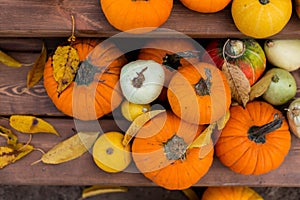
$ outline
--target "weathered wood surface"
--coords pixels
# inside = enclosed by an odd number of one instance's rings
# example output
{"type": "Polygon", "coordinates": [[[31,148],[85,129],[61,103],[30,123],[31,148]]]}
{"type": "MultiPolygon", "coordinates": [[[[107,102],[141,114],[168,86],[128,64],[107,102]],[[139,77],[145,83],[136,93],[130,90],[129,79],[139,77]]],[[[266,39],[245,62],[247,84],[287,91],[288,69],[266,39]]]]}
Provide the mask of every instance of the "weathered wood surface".
{"type": "MultiPolygon", "coordinates": [[[[43,87],[42,80],[38,85],[31,89],[26,89],[26,75],[30,67],[24,67],[16,69],[5,66],[0,64],[0,116],[8,117],[12,114],[34,114],[42,117],[54,126],[61,135],[61,137],[45,134],[37,134],[33,136],[32,144],[36,147],[46,151],[59,142],[68,137],[74,134],[73,129],[80,131],[97,131],[101,132],[112,131],[125,131],[130,124],[121,118],[114,120],[106,118],[102,119],[91,124],[81,122],[77,123],[71,118],[65,116],[57,110],[47,95],[43,87]]],[[[100,184],[115,185],[138,186],[153,186],[155,185],[136,170],[134,164],[125,172],[114,174],[109,174],[102,171],[94,164],[91,154],[87,153],[81,157],[72,161],[57,165],[48,165],[41,163],[31,166],[31,163],[41,158],[41,153],[36,150],[23,159],[5,168],[0,170],[0,176],[1,184],[9,184],[24,185],[34,184],[57,185],[85,185],[100,184]]],[[[208,173],[195,186],[235,185],[262,186],[300,186],[300,140],[293,136],[291,149],[283,164],[277,169],[267,174],[258,176],[247,176],[238,174],[223,166],[216,157],[208,173]]],[[[23,62],[29,63],[33,62],[39,53],[12,52],[10,55],[18,59],[23,62]]],[[[26,142],[29,136],[17,132],[20,142],[26,142]]],[[[0,124],[9,127],[7,119],[1,118],[0,124]]],[[[5,140],[0,138],[0,144],[4,146],[5,140]]]]}
{"type": "MultiPolygon", "coordinates": [[[[91,155],[89,152],[74,160],[57,165],[48,165],[41,163],[30,165],[41,158],[41,152],[35,151],[13,164],[1,169],[0,174],[1,184],[5,184],[28,185],[33,184],[56,185],[83,185],[100,184],[113,185],[136,186],[152,186],[156,185],[146,178],[137,170],[133,164],[124,172],[113,174],[104,172],[95,165],[91,155]]],[[[300,186],[300,174],[299,170],[300,164],[299,154],[300,146],[300,140],[292,136],[292,146],[290,152],[281,166],[265,175],[255,176],[249,176],[238,174],[223,166],[215,156],[213,164],[209,171],[195,186],[237,185],[258,186],[282,186],[287,187],[300,186]]],[[[61,138],[51,134],[38,134],[34,135],[31,144],[46,151],[59,142],[73,134],[72,128],[76,128],[73,119],[62,119],[44,118],[49,122],[54,125],[61,135],[61,138]]],[[[113,131],[120,130],[112,120],[99,120],[100,125],[104,131],[113,131]]],[[[28,135],[17,133],[19,137],[19,142],[26,142],[28,139],[28,135]]],[[[128,125],[125,121],[119,121],[118,123],[125,127],[128,125]]],[[[3,125],[7,124],[6,119],[1,119],[0,122],[3,125]]],[[[0,144],[5,142],[3,139],[0,144]]]]}
{"type": "MultiPolygon", "coordinates": [[[[70,16],[73,14],[76,20],[76,35],[82,37],[109,37],[120,32],[112,27],[107,21],[101,9],[99,1],[93,0],[87,0],[83,1],[79,0],[53,0],[49,1],[37,0],[29,0],[25,2],[22,0],[1,0],[0,5],[1,9],[0,16],[1,21],[0,26],[0,37],[66,37],[70,36],[71,28],[71,20],[70,16]]],[[[175,0],[172,12],[166,23],[161,26],[161,28],[171,29],[188,35],[195,38],[203,38],[246,37],[238,31],[233,22],[230,11],[230,5],[225,9],[217,13],[207,14],[195,12],[190,10],[185,7],[177,0],[175,0]]],[[[294,14],[287,26],[278,34],[271,37],[273,38],[299,38],[300,32],[299,25],[300,21],[294,14]]]]}

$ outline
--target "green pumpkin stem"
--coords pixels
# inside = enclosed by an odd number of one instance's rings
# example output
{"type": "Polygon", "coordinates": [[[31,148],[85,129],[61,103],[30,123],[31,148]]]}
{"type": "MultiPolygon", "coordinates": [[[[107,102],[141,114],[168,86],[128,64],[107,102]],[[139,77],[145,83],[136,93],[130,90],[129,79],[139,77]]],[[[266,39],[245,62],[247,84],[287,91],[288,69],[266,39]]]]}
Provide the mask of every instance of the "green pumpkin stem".
{"type": "Polygon", "coordinates": [[[256,143],[264,143],[266,142],[265,135],[276,130],[282,126],[283,120],[284,119],[280,118],[278,113],[277,112],[274,116],[274,120],[264,125],[260,126],[253,126],[249,128],[248,133],[248,138],[256,143]]]}

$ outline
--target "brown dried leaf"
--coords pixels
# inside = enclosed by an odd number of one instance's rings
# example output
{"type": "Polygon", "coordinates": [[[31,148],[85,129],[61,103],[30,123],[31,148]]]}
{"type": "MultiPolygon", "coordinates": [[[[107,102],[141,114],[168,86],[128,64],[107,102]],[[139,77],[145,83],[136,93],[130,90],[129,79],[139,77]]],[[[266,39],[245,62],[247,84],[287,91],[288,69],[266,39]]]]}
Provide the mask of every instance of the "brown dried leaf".
{"type": "Polygon", "coordinates": [[[66,162],[74,159],[79,157],[89,150],[88,149],[92,147],[97,138],[99,133],[97,132],[80,132],[59,143],[52,148],[46,153],[43,155],[41,160],[43,163],[50,164],[58,164],[66,162]]]}
{"type": "Polygon", "coordinates": [[[232,98],[238,102],[239,104],[244,106],[245,107],[249,100],[249,94],[251,89],[250,84],[248,80],[245,75],[238,66],[225,62],[222,67],[222,71],[223,71],[227,79],[230,86],[232,98]]]}
{"type": "Polygon", "coordinates": [[[53,75],[58,84],[57,92],[59,94],[71,84],[75,77],[80,61],[78,53],[76,49],[71,46],[58,46],[53,56],[53,63],[52,61],[53,67],[53,75]]]}
{"type": "Polygon", "coordinates": [[[265,93],[269,86],[271,82],[273,77],[275,74],[275,72],[271,73],[269,73],[264,76],[251,87],[250,96],[250,101],[254,100],[255,98],[259,97],[265,93]]]}
{"type": "Polygon", "coordinates": [[[42,49],[40,54],[36,60],[30,71],[28,72],[27,77],[27,87],[30,88],[32,87],[39,82],[39,81],[43,76],[44,68],[47,56],[47,50],[44,42],[42,48],[42,49]]]}
{"type": "Polygon", "coordinates": [[[188,148],[200,148],[204,146],[209,144],[211,140],[211,136],[216,129],[217,131],[217,123],[215,122],[211,124],[190,144],[188,148]]]}
{"type": "Polygon", "coordinates": [[[21,132],[24,133],[50,133],[59,136],[59,134],[52,125],[45,121],[45,120],[38,118],[34,116],[18,115],[11,115],[9,121],[10,119],[10,126],[16,130],[21,132]]]}
{"type": "Polygon", "coordinates": [[[200,199],[195,191],[191,188],[186,188],[188,189],[183,189],[182,191],[187,198],[189,200],[200,200],[200,199]]]}

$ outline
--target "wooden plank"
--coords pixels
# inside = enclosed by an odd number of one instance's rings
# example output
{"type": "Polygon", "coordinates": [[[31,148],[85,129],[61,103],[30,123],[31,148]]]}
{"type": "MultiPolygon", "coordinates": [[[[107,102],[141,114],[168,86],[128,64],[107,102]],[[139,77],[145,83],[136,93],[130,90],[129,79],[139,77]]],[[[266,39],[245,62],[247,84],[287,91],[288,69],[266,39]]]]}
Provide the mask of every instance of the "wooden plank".
{"type": "MultiPolygon", "coordinates": [[[[74,160],[64,163],[56,165],[49,165],[40,163],[30,166],[33,162],[40,159],[41,155],[40,151],[35,151],[13,164],[1,169],[0,174],[1,184],[30,185],[86,185],[101,184],[112,185],[135,186],[154,186],[155,184],[150,181],[139,172],[133,162],[132,165],[123,172],[113,174],[107,173],[99,169],[93,162],[92,155],[88,152],[82,156],[74,160]]],[[[257,176],[251,175],[245,175],[237,174],[221,164],[217,157],[214,157],[214,161],[212,166],[209,171],[195,186],[211,186],[222,185],[226,186],[233,185],[244,185],[257,187],[268,186],[300,187],[300,173],[299,169],[300,165],[299,151],[300,147],[300,140],[293,136],[291,148],[289,153],[280,167],[266,174],[257,176]]],[[[118,121],[108,120],[99,120],[99,125],[97,122],[90,124],[81,123],[78,127],[72,119],[63,119],[45,118],[49,123],[53,124],[62,137],[43,133],[34,135],[31,144],[46,151],[59,142],[73,135],[72,128],[81,127],[80,130],[95,131],[99,130],[97,126],[101,127],[104,132],[109,131],[121,131],[127,128],[129,124],[123,120],[118,121]]],[[[29,136],[16,132],[19,137],[19,142],[26,142],[29,136]]],[[[8,126],[6,120],[2,119],[0,121],[2,125],[8,126]]],[[[1,139],[0,142],[2,145],[6,142],[1,139]]]]}
{"type": "MultiPolygon", "coordinates": [[[[99,1],[89,0],[82,1],[78,0],[52,1],[27,0],[25,5],[23,0],[2,0],[0,3],[2,9],[0,15],[1,20],[0,29],[0,37],[69,37],[71,30],[71,20],[70,16],[73,14],[76,20],[76,36],[83,37],[109,37],[120,32],[112,27],[107,21],[101,9],[99,1]]],[[[175,0],[172,12],[166,23],[161,26],[163,28],[175,30],[195,38],[203,38],[246,37],[239,32],[233,22],[230,11],[230,4],[223,10],[219,12],[210,14],[204,13],[200,13],[192,11],[183,6],[178,0],[175,0]]],[[[299,20],[294,13],[291,20],[279,34],[272,36],[272,38],[299,38],[300,33],[299,24],[299,20]]],[[[163,31],[160,34],[170,34],[163,31]]]]}

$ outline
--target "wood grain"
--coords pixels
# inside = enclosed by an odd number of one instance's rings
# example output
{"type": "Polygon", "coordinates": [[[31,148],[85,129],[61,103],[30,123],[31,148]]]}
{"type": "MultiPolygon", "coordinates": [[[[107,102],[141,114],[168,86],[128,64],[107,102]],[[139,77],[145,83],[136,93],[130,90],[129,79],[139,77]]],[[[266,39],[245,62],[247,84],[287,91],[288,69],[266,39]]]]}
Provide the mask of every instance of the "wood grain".
{"type": "MultiPolygon", "coordinates": [[[[109,37],[120,32],[112,27],[107,21],[101,9],[99,1],[89,0],[82,1],[80,0],[54,0],[50,1],[36,0],[29,0],[25,3],[21,0],[2,0],[0,3],[1,9],[0,16],[1,20],[0,29],[0,33],[1,37],[69,37],[71,30],[71,15],[74,14],[76,21],[76,36],[81,37],[109,37]]],[[[213,38],[236,37],[246,37],[238,31],[233,22],[230,11],[230,4],[223,10],[219,12],[209,14],[192,11],[183,6],[178,0],[175,0],[172,12],[166,23],[161,26],[161,28],[171,29],[188,35],[194,38],[213,38]]],[[[273,38],[299,38],[300,33],[299,24],[299,20],[294,13],[292,18],[283,30],[279,33],[271,37],[273,38]]],[[[170,33],[162,31],[162,35],[170,33]]]]}
{"type": "MultiPolygon", "coordinates": [[[[1,184],[30,185],[38,185],[42,184],[47,185],[87,185],[100,184],[111,185],[134,186],[154,186],[155,184],[150,181],[139,172],[133,162],[124,172],[113,174],[107,173],[101,170],[95,165],[91,154],[88,152],[76,159],[68,162],[56,165],[49,165],[40,163],[30,166],[33,162],[40,159],[41,155],[40,151],[35,151],[17,162],[0,170],[0,176],[1,184]]],[[[251,175],[250,176],[238,174],[223,166],[220,162],[217,157],[214,157],[214,161],[212,166],[209,171],[195,186],[212,186],[221,185],[225,186],[234,185],[243,185],[260,187],[263,186],[273,186],[296,187],[300,187],[300,174],[299,170],[300,164],[299,154],[300,150],[300,140],[293,136],[291,150],[280,167],[266,174],[257,176],[251,175]]],[[[61,138],[51,134],[35,134],[31,143],[37,148],[40,148],[46,151],[59,142],[73,135],[72,129],[87,131],[97,131],[101,132],[112,131],[124,131],[129,125],[127,121],[122,120],[118,121],[108,120],[101,120],[93,122],[75,122],[71,119],[43,118],[54,126],[61,135],[61,138]]],[[[16,132],[20,142],[26,142],[29,136],[16,132]]],[[[8,127],[6,120],[1,119],[0,123],[8,127]]]]}

